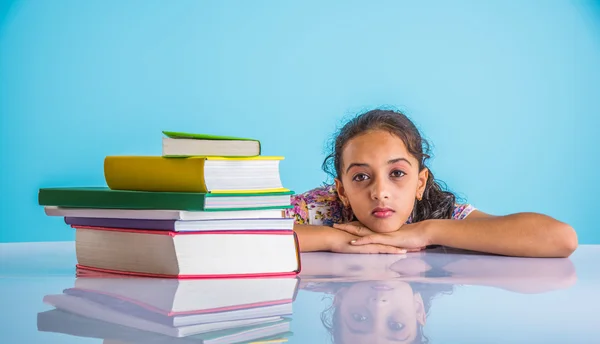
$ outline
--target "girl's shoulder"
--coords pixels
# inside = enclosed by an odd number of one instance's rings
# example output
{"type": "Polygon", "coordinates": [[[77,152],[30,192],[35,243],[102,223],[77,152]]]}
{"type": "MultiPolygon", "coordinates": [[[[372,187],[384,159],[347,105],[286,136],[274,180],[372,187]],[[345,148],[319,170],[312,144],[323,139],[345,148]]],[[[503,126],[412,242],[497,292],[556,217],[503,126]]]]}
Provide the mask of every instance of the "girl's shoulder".
{"type": "Polygon", "coordinates": [[[297,224],[326,225],[331,225],[335,223],[347,222],[351,220],[352,214],[350,210],[345,208],[339,198],[334,185],[326,185],[309,190],[303,193],[292,196],[291,201],[292,208],[285,211],[288,217],[294,217],[297,224]]]}
{"type": "MultiPolygon", "coordinates": [[[[466,204],[455,203],[454,207],[452,212],[451,219],[460,220],[465,219],[472,211],[476,210],[476,208],[470,204],[466,204]]],[[[408,219],[406,223],[408,224],[413,223],[412,216],[411,214],[408,219]]]]}
{"type": "Polygon", "coordinates": [[[338,195],[334,185],[323,185],[323,186],[312,189],[296,196],[298,198],[302,198],[309,203],[328,203],[334,201],[339,201],[338,195]]]}
{"type": "Polygon", "coordinates": [[[464,219],[472,212],[477,209],[472,205],[470,204],[460,204],[456,203],[454,207],[451,219],[461,220],[464,219]]]}

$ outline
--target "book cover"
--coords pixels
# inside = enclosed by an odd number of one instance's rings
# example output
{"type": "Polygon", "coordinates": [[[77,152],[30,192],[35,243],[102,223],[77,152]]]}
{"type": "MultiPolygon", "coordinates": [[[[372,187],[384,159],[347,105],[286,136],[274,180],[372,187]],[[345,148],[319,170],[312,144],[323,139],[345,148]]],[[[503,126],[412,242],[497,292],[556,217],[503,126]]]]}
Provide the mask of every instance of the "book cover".
{"type": "Polygon", "coordinates": [[[107,156],[104,161],[104,173],[106,182],[109,188],[117,190],[152,191],[181,192],[208,192],[231,193],[257,192],[265,193],[290,191],[282,186],[279,171],[279,162],[283,157],[273,156],[237,157],[233,158],[219,157],[203,157],[197,156],[177,158],[168,158],[160,156],[107,156]]]}
{"type": "Polygon", "coordinates": [[[211,220],[189,221],[168,220],[134,219],[102,218],[74,217],[65,217],[64,222],[69,225],[100,227],[113,228],[122,228],[146,230],[181,231],[219,231],[252,230],[292,230],[294,219],[290,218],[254,219],[225,219],[211,220]]]}
{"type": "Polygon", "coordinates": [[[105,187],[54,187],[39,189],[38,198],[38,205],[77,208],[140,209],[199,211],[217,210],[221,211],[244,210],[279,209],[291,208],[290,197],[294,191],[266,193],[222,194],[179,192],[149,192],[122,190],[115,190],[105,187]]]}
{"type": "Polygon", "coordinates": [[[301,272],[301,261],[297,234],[291,230],[273,231],[212,231],[190,232],[154,231],[112,228],[73,226],[76,230],[76,238],[77,268],[101,272],[116,273],[135,276],[186,279],[197,279],[277,277],[294,277],[301,272]],[[240,252],[241,255],[223,254],[223,249],[227,252],[240,252]]]}

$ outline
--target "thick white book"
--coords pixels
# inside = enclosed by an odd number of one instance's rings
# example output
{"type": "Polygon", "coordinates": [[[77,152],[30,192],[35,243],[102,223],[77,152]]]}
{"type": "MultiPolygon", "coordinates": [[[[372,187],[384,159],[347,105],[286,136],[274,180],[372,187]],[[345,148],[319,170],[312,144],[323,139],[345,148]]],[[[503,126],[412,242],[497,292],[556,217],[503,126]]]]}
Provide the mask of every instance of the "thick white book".
{"type": "Polygon", "coordinates": [[[134,209],[112,209],[90,208],[71,208],[51,206],[44,207],[46,215],[51,216],[93,218],[137,219],[158,220],[176,220],[189,221],[235,219],[278,219],[286,217],[283,209],[250,210],[228,211],[190,211],[168,210],[134,209]]]}

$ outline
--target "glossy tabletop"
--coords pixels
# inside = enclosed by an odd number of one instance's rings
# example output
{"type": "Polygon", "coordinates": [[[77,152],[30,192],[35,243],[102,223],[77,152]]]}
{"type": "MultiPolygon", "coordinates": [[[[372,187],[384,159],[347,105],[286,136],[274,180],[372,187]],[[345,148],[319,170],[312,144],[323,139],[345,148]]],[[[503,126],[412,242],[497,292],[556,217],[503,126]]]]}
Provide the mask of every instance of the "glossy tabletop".
{"type": "Polygon", "coordinates": [[[302,272],[297,279],[193,281],[183,281],[142,278],[76,277],[74,242],[60,243],[34,243],[0,244],[0,343],[203,343],[255,342],[257,333],[265,334],[264,342],[315,343],[600,343],[600,266],[600,246],[583,245],[568,259],[534,259],[491,256],[440,248],[404,256],[390,255],[355,255],[316,253],[302,254],[302,272]],[[223,330],[231,336],[210,336],[210,329],[226,320],[232,320],[223,330]],[[242,323],[253,316],[268,325],[242,323]],[[242,335],[232,335],[236,328],[250,328],[242,335]],[[161,313],[160,305],[171,314],[161,313]],[[247,306],[236,308],[236,302],[247,306]],[[177,316],[177,324],[170,322],[177,316]]]}

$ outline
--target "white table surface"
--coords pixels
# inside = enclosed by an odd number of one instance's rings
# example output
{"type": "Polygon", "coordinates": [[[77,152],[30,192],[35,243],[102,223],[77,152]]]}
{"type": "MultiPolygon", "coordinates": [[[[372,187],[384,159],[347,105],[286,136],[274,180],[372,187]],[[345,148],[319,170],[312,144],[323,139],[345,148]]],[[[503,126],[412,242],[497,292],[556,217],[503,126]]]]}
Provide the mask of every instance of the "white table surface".
{"type": "MultiPolygon", "coordinates": [[[[583,245],[568,259],[535,259],[502,257],[439,249],[404,256],[386,255],[351,255],[324,253],[302,254],[302,272],[298,277],[299,290],[294,300],[289,343],[406,343],[410,342],[449,343],[600,343],[600,266],[600,246],[583,245]]],[[[76,257],[73,241],[50,243],[22,243],[0,244],[0,343],[113,343],[100,335],[94,338],[38,330],[37,314],[54,308],[42,301],[45,295],[59,294],[74,286],[76,257]]],[[[182,341],[173,337],[173,344],[182,341]]]]}

